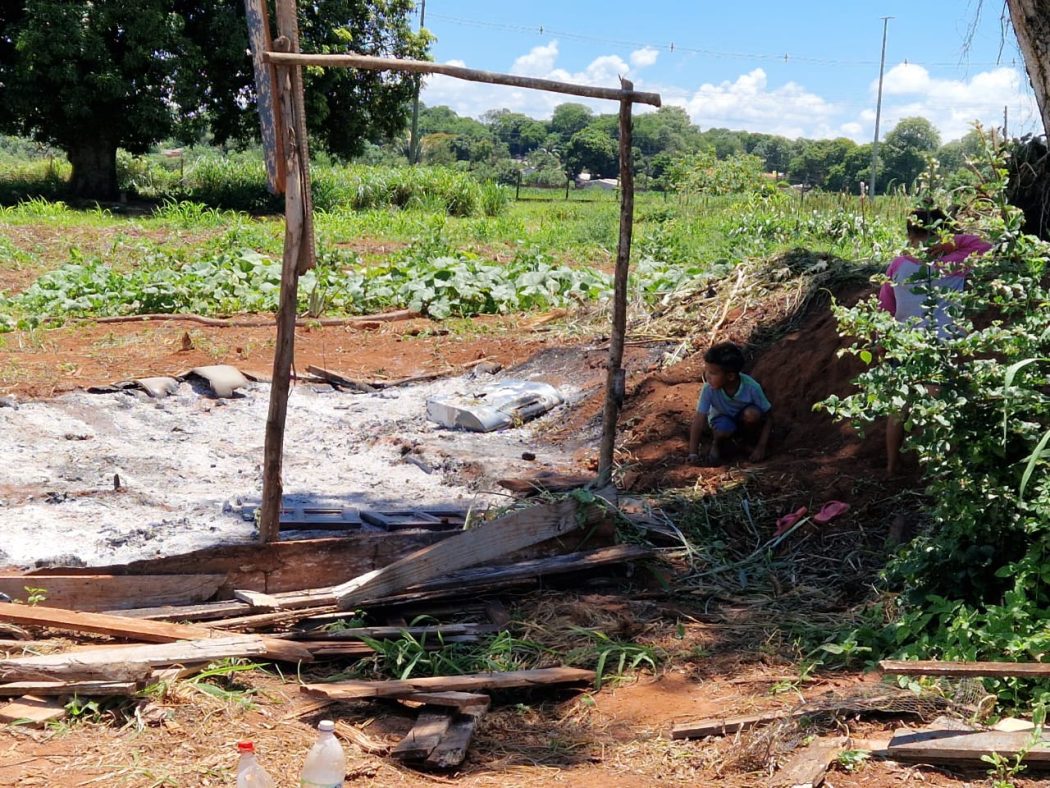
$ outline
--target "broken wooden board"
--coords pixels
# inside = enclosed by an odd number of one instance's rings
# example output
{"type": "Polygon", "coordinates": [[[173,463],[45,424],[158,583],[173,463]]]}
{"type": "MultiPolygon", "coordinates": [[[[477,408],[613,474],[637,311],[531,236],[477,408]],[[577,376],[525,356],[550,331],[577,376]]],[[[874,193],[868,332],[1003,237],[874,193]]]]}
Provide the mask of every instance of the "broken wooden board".
{"type": "Polygon", "coordinates": [[[1041,678],[1050,677],[1050,663],[990,662],[968,662],[905,660],[883,660],[878,664],[884,672],[899,675],[940,676],[952,677],[1041,678]]]}
{"type": "Polygon", "coordinates": [[[734,733],[754,727],[791,718],[799,718],[812,715],[812,711],[785,709],[779,709],[747,715],[719,718],[710,718],[692,722],[680,723],[673,726],[671,735],[673,739],[682,739],[699,738],[707,736],[721,736],[734,733]]]}
{"type": "Polygon", "coordinates": [[[260,592],[245,590],[235,590],[234,595],[235,599],[244,602],[250,606],[252,610],[273,612],[281,609],[282,605],[279,599],[272,595],[260,592]]]}
{"type": "Polygon", "coordinates": [[[454,713],[447,710],[425,706],[420,712],[414,726],[402,740],[390,753],[394,757],[403,760],[423,760],[427,758],[445,734],[452,722],[454,713]]]}
{"type": "Polygon", "coordinates": [[[349,640],[358,640],[365,638],[380,640],[400,638],[407,635],[417,639],[429,639],[438,643],[451,637],[488,635],[496,633],[500,629],[493,625],[473,624],[469,623],[411,627],[384,626],[368,627],[359,627],[331,632],[323,632],[320,628],[286,634],[287,639],[298,641],[307,640],[322,642],[349,640]]]}
{"type": "Polygon", "coordinates": [[[353,725],[342,721],[335,721],[335,733],[360,748],[364,753],[379,755],[385,755],[390,752],[391,747],[386,743],[373,738],[353,725]]]}
{"type": "MultiPolygon", "coordinates": [[[[30,606],[0,603],[0,621],[10,620],[21,623],[76,632],[86,632],[146,642],[163,643],[225,637],[228,633],[201,627],[157,621],[150,621],[97,613],[83,613],[39,606],[30,606]]],[[[310,660],[310,654],[300,646],[292,642],[270,637],[258,637],[267,649],[263,655],[269,658],[291,661],[310,660]]]]}
{"type": "Polygon", "coordinates": [[[0,660],[0,676],[4,681],[75,680],[98,681],[147,681],[155,668],[193,663],[207,663],[218,659],[264,657],[271,652],[266,639],[255,635],[240,635],[231,637],[180,641],[168,643],[83,649],[71,652],[0,660]]]}
{"type": "Polygon", "coordinates": [[[28,600],[29,594],[26,588],[40,589],[48,606],[81,611],[101,611],[150,606],[196,604],[212,598],[226,579],[225,574],[140,575],[136,576],[103,574],[75,575],[58,574],[44,575],[1,574],[0,579],[0,591],[13,599],[28,600]]]}
{"type": "Polygon", "coordinates": [[[181,640],[209,638],[216,634],[207,628],[157,621],[149,621],[108,614],[78,612],[37,605],[33,606],[0,603],[0,620],[67,631],[98,634],[146,642],[163,643],[181,640]]]}
{"type": "Polygon", "coordinates": [[[0,696],[15,697],[24,695],[45,696],[111,696],[135,694],[141,687],[134,682],[106,681],[74,681],[70,682],[52,681],[24,681],[0,684],[0,696]]]}
{"type": "Polygon", "coordinates": [[[524,497],[534,496],[544,492],[564,492],[584,487],[594,481],[593,477],[565,474],[552,471],[542,471],[531,476],[519,478],[508,478],[502,479],[497,482],[500,486],[524,497]]]}
{"type": "Polygon", "coordinates": [[[339,700],[362,698],[404,698],[423,692],[439,692],[458,691],[469,692],[585,683],[592,682],[595,677],[594,671],[563,667],[542,669],[447,676],[425,677],[402,680],[380,681],[350,681],[327,684],[309,684],[301,687],[301,691],[309,695],[339,700]]]}
{"type": "Polygon", "coordinates": [[[310,373],[314,374],[337,387],[343,387],[355,391],[363,393],[371,393],[376,391],[376,386],[369,382],[349,378],[336,372],[314,365],[307,365],[306,370],[310,373]]]}
{"type": "Polygon", "coordinates": [[[26,573],[27,585],[34,585],[36,576],[42,574],[111,574],[115,575],[226,574],[228,579],[219,588],[219,598],[230,598],[235,589],[248,589],[273,594],[299,591],[303,589],[335,586],[373,569],[387,565],[412,551],[447,538],[447,531],[412,531],[393,533],[366,531],[343,536],[288,540],[265,544],[221,545],[178,555],[146,559],[125,564],[87,569],[70,568],[39,570],[26,573]]]}
{"type": "Polygon", "coordinates": [[[513,512],[469,530],[458,533],[409,555],[381,569],[369,572],[333,589],[339,607],[345,611],[365,602],[390,595],[456,570],[485,563],[546,540],[562,536],[580,527],[584,518],[579,516],[579,506],[574,499],[566,499],[556,503],[539,505],[513,512]]]}
{"type": "Polygon", "coordinates": [[[773,775],[768,784],[772,788],[818,788],[824,781],[829,766],[846,743],[846,737],[840,736],[832,738],[817,739],[804,748],[794,753],[787,763],[773,775]]]}
{"type": "Polygon", "coordinates": [[[888,758],[900,762],[937,764],[986,765],[980,758],[995,753],[1010,760],[1023,753],[1023,762],[1031,767],[1050,768],[1050,742],[1045,738],[1033,744],[1032,732],[966,731],[939,728],[922,730],[897,729],[885,753],[888,758]]]}
{"type": "Polygon", "coordinates": [[[455,716],[445,734],[426,758],[424,765],[428,768],[446,770],[461,765],[464,760],[481,716],[481,713],[460,713],[455,716]]]}
{"type": "Polygon", "coordinates": [[[491,703],[491,698],[484,694],[465,692],[449,691],[447,692],[438,692],[418,693],[404,697],[403,700],[415,702],[427,705],[452,708],[460,710],[469,710],[473,713],[481,713],[475,710],[485,711],[491,703]]]}
{"type": "Polygon", "coordinates": [[[13,723],[37,726],[63,718],[66,713],[65,705],[53,699],[46,699],[33,696],[24,696],[0,706],[0,723],[13,723]]]}

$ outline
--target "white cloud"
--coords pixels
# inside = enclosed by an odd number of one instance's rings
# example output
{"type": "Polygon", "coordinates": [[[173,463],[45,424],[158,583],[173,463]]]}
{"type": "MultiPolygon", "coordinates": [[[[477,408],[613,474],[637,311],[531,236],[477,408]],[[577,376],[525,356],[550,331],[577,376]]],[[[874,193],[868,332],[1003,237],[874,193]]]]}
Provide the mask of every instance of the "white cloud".
{"type": "Polygon", "coordinates": [[[658,58],[659,52],[657,49],[650,47],[645,47],[631,53],[630,57],[630,61],[632,65],[638,68],[643,68],[655,64],[658,58]]]}
{"type": "MultiPolygon", "coordinates": [[[[921,116],[929,119],[940,132],[944,141],[961,137],[969,131],[975,119],[987,126],[1001,125],[1004,105],[1014,120],[1014,130],[1038,117],[1035,101],[1018,69],[1003,67],[977,73],[965,80],[939,78],[931,75],[927,69],[917,64],[899,63],[886,72],[883,88],[883,105],[880,134],[891,130],[902,117],[921,116]]],[[[866,109],[858,114],[868,136],[873,132],[874,109],[866,109]]],[[[878,82],[874,79],[868,87],[874,105],[878,82]]]]}
{"type": "Polygon", "coordinates": [[[789,82],[774,88],[769,88],[767,74],[763,69],[757,68],[731,81],[724,81],[718,84],[704,83],[692,92],[666,91],[666,103],[679,105],[686,109],[692,120],[702,128],[723,127],[778,134],[790,137],[822,135],[833,136],[832,126],[838,111],[834,104],[794,82],[789,82]]]}

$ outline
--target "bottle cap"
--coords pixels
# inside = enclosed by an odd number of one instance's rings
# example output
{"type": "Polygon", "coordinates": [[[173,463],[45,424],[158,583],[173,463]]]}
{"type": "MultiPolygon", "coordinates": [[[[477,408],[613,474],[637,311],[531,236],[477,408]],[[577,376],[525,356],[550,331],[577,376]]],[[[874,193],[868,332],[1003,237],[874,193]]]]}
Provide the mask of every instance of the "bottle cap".
{"type": "Polygon", "coordinates": [[[334,722],[330,720],[322,720],[318,725],[318,730],[322,732],[333,732],[335,727],[334,722]]]}
{"type": "Polygon", "coordinates": [[[243,741],[237,743],[237,748],[238,752],[243,753],[255,753],[254,744],[252,741],[243,741]]]}

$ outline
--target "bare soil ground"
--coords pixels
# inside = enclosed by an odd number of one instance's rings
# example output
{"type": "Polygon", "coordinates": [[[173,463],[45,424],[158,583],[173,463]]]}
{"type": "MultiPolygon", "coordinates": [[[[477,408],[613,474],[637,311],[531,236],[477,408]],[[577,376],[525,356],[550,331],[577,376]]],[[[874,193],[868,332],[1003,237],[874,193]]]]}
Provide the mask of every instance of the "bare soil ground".
{"type": "MultiPolygon", "coordinates": [[[[668,654],[664,669],[591,692],[509,696],[484,718],[466,763],[457,773],[443,776],[420,773],[346,742],[350,777],[365,785],[541,786],[764,785],[765,774],[720,770],[736,743],[731,739],[679,743],[668,739],[671,725],[685,720],[792,705],[830,690],[842,691],[871,679],[859,674],[831,673],[802,678],[776,619],[797,598],[810,599],[814,578],[784,578],[783,597],[762,608],[719,598],[713,606],[723,614],[711,623],[711,598],[683,593],[670,599],[644,584],[539,594],[516,599],[516,617],[524,623],[560,604],[624,618],[623,636],[658,647],[668,654]]],[[[896,488],[878,481],[881,435],[862,437],[811,409],[826,394],[845,392],[857,367],[835,355],[840,343],[825,301],[815,303],[799,324],[776,344],[758,353],[750,371],[765,385],[778,411],[770,459],[756,467],[698,468],[685,463],[689,421],[699,388],[700,357],[694,354],[670,369],[656,369],[648,349],[631,349],[621,455],[624,486],[636,492],[672,487],[716,495],[722,486],[746,478],[779,511],[836,497],[854,505],[849,515],[826,530],[805,535],[816,556],[842,563],[843,543],[880,542],[889,524],[896,488]]],[[[253,739],[279,785],[292,785],[317,720],[332,715],[391,745],[412,726],[411,712],[395,704],[344,704],[297,718],[302,705],[294,677],[258,671],[238,675],[230,698],[218,698],[182,684],[141,704],[138,716],[104,708],[98,718],[37,732],[13,727],[0,730],[0,785],[202,786],[231,784],[236,740],[253,739]]],[[[508,365],[541,363],[593,391],[580,405],[545,433],[585,465],[593,460],[605,350],[599,339],[570,339],[525,317],[475,320],[471,330],[447,333],[428,321],[384,324],[370,331],[335,327],[301,329],[297,334],[297,368],[313,363],[355,377],[391,377],[448,370],[483,357],[508,365]]],[[[22,400],[152,374],[168,374],[206,363],[229,363],[265,374],[271,365],[274,332],[268,328],[215,328],[171,321],[139,324],[83,325],[0,336],[0,392],[22,400]]],[[[985,774],[869,762],[851,774],[838,768],[828,776],[834,786],[960,785],[988,783],[985,774]]],[[[885,738],[896,724],[919,724],[911,720],[845,723],[857,738],[885,738]]],[[[773,309],[724,326],[724,336],[745,340],[758,320],[778,318],[773,309]]],[[[844,607],[852,601],[846,592],[830,601],[844,607]]],[[[758,524],[771,532],[772,520],[758,524]]]]}

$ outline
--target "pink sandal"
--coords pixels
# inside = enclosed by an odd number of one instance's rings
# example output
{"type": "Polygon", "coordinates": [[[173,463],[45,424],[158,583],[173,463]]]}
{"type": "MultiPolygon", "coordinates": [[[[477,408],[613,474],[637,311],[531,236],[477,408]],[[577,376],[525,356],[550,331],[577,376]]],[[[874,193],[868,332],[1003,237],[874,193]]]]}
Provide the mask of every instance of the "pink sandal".
{"type": "Polygon", "coordinates": [[[824,504],[819,512],[813,516],[812,521],[819,525],[826,525],[832,520],[849,511],[850,505],[840,501],[833,500],[824,504]]]}
{"type": "Polygon", "coordinates": [[[776,529],[773,534],[774,538],[786,532],[801,519],[806,515],[808,511],[807,507],[803,506],[794,512],[780,517],[776,522],[776,529]]]}

